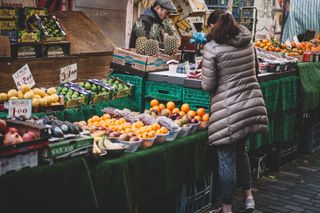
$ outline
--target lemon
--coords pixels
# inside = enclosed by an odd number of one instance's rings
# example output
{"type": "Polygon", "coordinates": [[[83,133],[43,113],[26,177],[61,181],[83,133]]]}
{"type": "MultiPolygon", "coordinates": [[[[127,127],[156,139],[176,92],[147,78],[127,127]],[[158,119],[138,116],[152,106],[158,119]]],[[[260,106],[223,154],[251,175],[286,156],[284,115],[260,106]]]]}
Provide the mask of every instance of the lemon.
{"type": "Polygon", "coordinates": [[[40,99],[33,99],[32,102],[32,106],[34,107],[38,107],[40,104],[40,99]]]}
{"type": "Polygon", "coordinates": [[[8,91],[8,98],[10,99],[12,97],[17,97],[18,95],[18,91],[14,89],[12,89],[8,91]]]}
{"type": "Polygon", "coordinates": [[[46,94],[44,90],[40,90],[39,93],[39,94],[42,98],[46,96],[46,94]]]}
{"type": "Polygon", "coordinates": [[[12,96],[12,98],[11,96],[9,100],[13,100],[18,99],[18,97],[12,96]]]}
{"type": "Polygon", "coordinates": [[[58,102],[59,100],[59,96],[56,94],[52,94],[54,95],[51,95],[52,102],[58,102]]]}
{"type": "Polygon", "coordinates": [[[53,87],[52,87],[48,89],[47,92],[49,95],[56,94],[57,92],[55,88],[53,87]]]}
{"type": "Polygon", "coordinates": [[[55,101],[53,101],[51,96],[46,96],[42,99],[45,99],[47,101],[47,105],[49,105],[54,102],[55,101]]]}
{"type": "Polygon", "coordinates": [[[41,94],[41,90],[38,88],[34,88],[33,90],[34,94],[40,95],[41,94]]]}
{"type": "Polygon", "coordinates": [[[35,94],[33,97],[33,99],[41,99],[41,96],[39,94],[35,94]]]}
{"type": "Polygon", "coordinates": [[[25,94],[31,90],[31,88],[27,85],[22,85],[20,90],[21,90],[22,93],[25,94]]]}
{"type": "Polygon", "coordinates": [[[8,95],[5,93],[0,93],[0,102],[3,102],[8,100],[8,95]]]}
{"type": "Polygon", "coordinates": [[[24,99],[24,95],[21,90],[20,92],[19,90],[18,95],[19,100],[20,99],[24,99]]]}
{"type": "Polygon", "coordinates": [[[30,91],[26,93],[25,92],[24,97],[26,99],[33,99],[34,95],[33,91],[30,91]]]}
{"type": "Polygon", "coordinates": [[[39,98],[40,104],[40,106],[47,106],[48,104],[46,99],[45,98],[41,98],[40,100],[39,98]]]}

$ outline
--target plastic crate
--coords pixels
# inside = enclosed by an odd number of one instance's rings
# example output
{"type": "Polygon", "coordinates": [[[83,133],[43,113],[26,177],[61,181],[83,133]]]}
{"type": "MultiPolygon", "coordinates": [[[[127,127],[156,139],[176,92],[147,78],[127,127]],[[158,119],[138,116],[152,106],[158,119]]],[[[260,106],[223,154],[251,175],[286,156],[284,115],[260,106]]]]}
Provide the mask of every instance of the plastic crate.
{"type": "Polygon", "coordinates": [[[139,112],[142,112],[144,109],[144,103],[145,85],[145,81],[143,77],[136,76],[132,75],[122,74],[113,74],[110,76],[116,77],[133,85],[134,85],[135,89],[134,90],[132,99],[134,99],[137,103],[138,108],[139,112]]]}
{"type": "Polygon", "coordinates": [[[298,155],[298,142],[299,134],[296,134],[292,139],[291,143],[290,144],[284,143],[276,143],[271,146],[271,148],[270,152],[267,156],[267,167],[268,169],[277,171],[280,169],[296,160],[298,155]]]}
{"type": "Polygon", "coordinates": [[[263,95],[266,107],[269,115],[270,115],[277,111],[278,107],[279,93],[279,81],[277,80],[272,80],[274,81],[262,82],[260,83],[262,94],[263,92],[263,95]]]}
{"type": "Polygon", "coordinates": [[[176,213],[199,213],[207,209],[211,206],[212,202],[212,192],[213,186],[212,188],[213,183],[212,181],[213,177],[213,173],[209,173],[199,180],[191,183],[192,184],[185,184],[182,189],[180,193],[178,193],[178,195],[176,213]]]}
{"type": "Polygon", "coordinates": [[[274,137],[274,142],[289,143],[290,143],[292,138],[295,133],[295,128],[297,117],[297,115],[295,111],[288,111],[284,113],[279,113],[275,116],[274,137]]]}
{"type": "Polygon", "coordinates": [[[185,103],[191,104],[190,103],[196,104],[203,105],[207,106],[210,105],[210,97],[209,93],[205,91],[200,89],[184,88],[183,89],[182,101],[185,103]]]}
{"type": "Polygon", "coordinates": [[[299,79],[298,76],[288,76],[290,77],[286,77],[279,79],[279,111],[293,110],[298,108],[298,83],[299,79]]]}
{"type": "Polygon", "coordinates": [[[146,81],[146,90],[145,97],[154,98],[162,100],[171,101],[181,101],[182,99],[183,87],[180,85],[169,84],[164,82],[160,82],[146,81]]]}
{"type": "Polygon", "coordinates": [[[189,103],[190,109],[191,109],[195,111],[200,108],[204,108],[206,111],[206,113],[209,113],[210,109],[210,104],[205,104],[191,103],[189,101],[188,105],[189,103]]]}
{"type": "Polygon", "coordinates": [[[310,154],[315,152],[316,151],[320,150],[320,122],[316,122],[316,123],[309,125],[305,127],[305,131],[303,135],[304,137],[301,138],[300,143],[302,150],[304,153],[308,153],[310,154]]]}

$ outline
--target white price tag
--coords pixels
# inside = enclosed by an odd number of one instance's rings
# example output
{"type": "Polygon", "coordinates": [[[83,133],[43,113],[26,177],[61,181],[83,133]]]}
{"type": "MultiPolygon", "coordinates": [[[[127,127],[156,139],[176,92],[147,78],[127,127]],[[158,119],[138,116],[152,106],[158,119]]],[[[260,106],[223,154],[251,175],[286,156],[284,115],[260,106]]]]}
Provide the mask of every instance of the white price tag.
{"type": "Polygon", "coordinates": [[[60,69],[60,82],[61,84],[76,80],[77,78],[77,64],[75,63],[76,64],[69,65],[60,69]]]}
{"type": "Polygon", "coordinates": [[[24,85],[28,85],[31,89],[35,84],[35,82],[32,75],[28,65],[26,64],[15,73],[12,76],[16,85],[17,89],[20,90],[23,84],[24,85]]]}
{"type": "Polygon", "coordinates": [[[8,114],[8,118],[17,117],[21,116],[22,115],[26,117],[26,118],[30,118],[32,114],[32,100],[30,99],[15,99],[13,100],[9,100],[8,114]]]}

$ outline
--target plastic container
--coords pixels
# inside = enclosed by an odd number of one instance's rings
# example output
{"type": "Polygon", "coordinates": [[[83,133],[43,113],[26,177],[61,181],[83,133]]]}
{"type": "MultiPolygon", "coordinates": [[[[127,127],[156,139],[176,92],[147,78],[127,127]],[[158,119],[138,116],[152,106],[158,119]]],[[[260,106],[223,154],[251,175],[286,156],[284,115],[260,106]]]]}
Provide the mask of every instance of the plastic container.
{"type": "Polygon", "coordinates": [[[189,134],[195,133],[197,130],[200,123],[200,122],[196,123],[193,123],[189,124],[191,127],[189,134]]]}
{"type": "Polygon", "coordinates": [[[177,128],[179,129],[169,131],[169,133],[166,138],[166,141],[174,141],[178,135],[181,130],[181,128],[177,128]]]}
{"type": "Polygon", "coordinates": [[[136,152],[140,145],[142,141],[141,138],[140,140],[135,142],[131,142],[119,140],[119,142],[128,146],[128,148],[124,151],[127,152],[131,153],[136,152]]]}
{"type": "Polygon", "coordinates": [[[191,125],[187,125],[189,126],[181,127],[181,131],[179,132],[179,136],[183,136],[181,137],[186,136],[189,134],[189,133],[192,127],[191,125]]]}
{"type": "Polygon", "coordinates": [[[151,147],[155,141],[156,137],[152,138],[140,139],[142,140],[139,147],[142,149],[146,149],[151,147]]]}
{"type": "Polygon", "coordinates": [[[110,141],[113,143],[118,143],[119,141],[118,137],[109,137],[110,141]]]}
{"type": "Polygon", "coordinates": [[[167,134],[157,134],[156,136],[155,143],[164,143],[165,142],[167,137],[169,134],[170,133],[165,133],[167,134]]]}

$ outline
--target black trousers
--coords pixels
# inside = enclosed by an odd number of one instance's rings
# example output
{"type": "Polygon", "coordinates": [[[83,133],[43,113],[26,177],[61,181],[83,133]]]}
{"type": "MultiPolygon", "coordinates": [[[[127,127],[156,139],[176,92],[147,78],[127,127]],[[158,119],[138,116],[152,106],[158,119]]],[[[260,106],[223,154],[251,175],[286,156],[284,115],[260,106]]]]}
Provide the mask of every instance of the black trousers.
{"type": "Polygon", "coordinates": [[[252,180],[251,178],[250,163],[245,147],[245,140],[243,140],[231,145],[217,146],[217,150],[219,169],[219,176],[221,188],[221,196],[223,204],[232,204],[233,200],[234,192],[236,185],[236,180],[238,175],[238,180],[244,190],[247,190],[251,188],[252,180]]]}

